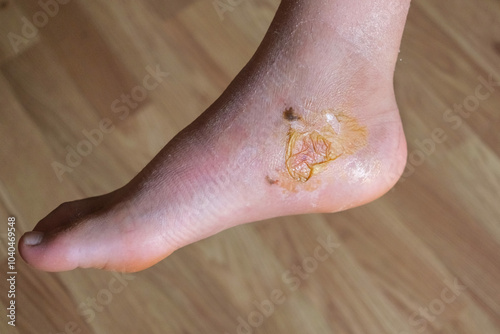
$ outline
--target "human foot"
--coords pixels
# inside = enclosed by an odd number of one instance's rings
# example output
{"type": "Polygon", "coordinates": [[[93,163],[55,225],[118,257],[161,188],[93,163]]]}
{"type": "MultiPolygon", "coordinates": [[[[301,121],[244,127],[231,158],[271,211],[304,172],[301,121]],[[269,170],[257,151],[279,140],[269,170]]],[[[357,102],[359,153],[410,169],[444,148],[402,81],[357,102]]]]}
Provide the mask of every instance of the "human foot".
{"type": "Polygon", "coordinates": [[[367,0],[351,4],[346,0],[326,2],[283,1],[265,39],[252,59],[218,100],[194,122],[180,133],[126,186],[107,195],[63,204],[38,223],[34,231],[24,235],[19,245],[21,254],[28,263],[42,270],[55,271],[92,267],[123,271],[138,271],[153,265],[179,248],[238,224],[284,215],[319,212],[334,212],[361,205],[379,197],[392,187],[403,170],[406,159],[406,146],[392,85],[392,77],[409,1],[390,11],[385,6],[367,0]],[[382,25],[377,15],[381,10],[392,15],[382,25]]]}

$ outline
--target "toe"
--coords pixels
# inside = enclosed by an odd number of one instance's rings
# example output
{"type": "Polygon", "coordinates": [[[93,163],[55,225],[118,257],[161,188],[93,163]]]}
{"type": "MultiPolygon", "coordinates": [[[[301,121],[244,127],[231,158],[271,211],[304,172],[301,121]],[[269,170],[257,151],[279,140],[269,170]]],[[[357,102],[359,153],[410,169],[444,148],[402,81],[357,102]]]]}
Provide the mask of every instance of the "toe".
{"type": "Polygon", "coordinates": [[[127,210],[130,206],[123,202],[110,206],[106,198],[93,198],[85,200],[63,204],[42,220],[32,232],[28,232],[20,239],[19,250],[21,255],[27,263],[38,269],[49,271],[64,271],[78,268],[95,268],[128,272],[142,270],[156,263],[171,253],[174,247],[165,243],[164,237],[158,231],[157,225],[150,220],[138,218],[127,210]]]}

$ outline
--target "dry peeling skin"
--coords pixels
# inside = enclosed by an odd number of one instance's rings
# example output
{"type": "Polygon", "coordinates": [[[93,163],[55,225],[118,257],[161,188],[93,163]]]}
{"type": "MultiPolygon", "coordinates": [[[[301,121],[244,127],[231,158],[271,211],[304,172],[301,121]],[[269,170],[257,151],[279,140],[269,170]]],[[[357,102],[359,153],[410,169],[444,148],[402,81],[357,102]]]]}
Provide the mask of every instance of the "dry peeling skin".
{"type": "Polygon", "coordinates": [[[312,176],[317,174],[326,168],[329,163],[341,157],[353,154],[366,145],[367,131],[365,127],[360,125],[355,118],[347,115],[345,113],[328,110],[324,111],[313,119],[296,116],[291,108],[284,112],[284,118],[290,121],[290,128],[288,134],[288,140],[286,154],[286,167],[289,175],[295,180],[304,183],[308,181],[312,176]]]}

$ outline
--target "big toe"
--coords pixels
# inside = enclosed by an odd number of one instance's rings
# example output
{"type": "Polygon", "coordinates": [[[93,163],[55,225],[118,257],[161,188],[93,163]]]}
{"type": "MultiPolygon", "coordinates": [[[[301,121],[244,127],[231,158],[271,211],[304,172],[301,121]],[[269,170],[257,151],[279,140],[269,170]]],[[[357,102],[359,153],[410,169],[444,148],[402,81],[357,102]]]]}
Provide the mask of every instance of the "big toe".
{"type": "Polygon", "coordinates": [[[96,268],[128,272],[142,270],[152,265],[171,253],[162,236],[161,229],[153,224],[145,224],[142,218],[136,217],[129,212],[126,204],[112,205],[107,199],[99,198],[94,198],[81,201],[66,203],[62,205],[38,223],[34,230],[23,235],[19,244],[20,253],[27,263],[36,268],[47,271],[64,271],[78,268],[96,268]]]}

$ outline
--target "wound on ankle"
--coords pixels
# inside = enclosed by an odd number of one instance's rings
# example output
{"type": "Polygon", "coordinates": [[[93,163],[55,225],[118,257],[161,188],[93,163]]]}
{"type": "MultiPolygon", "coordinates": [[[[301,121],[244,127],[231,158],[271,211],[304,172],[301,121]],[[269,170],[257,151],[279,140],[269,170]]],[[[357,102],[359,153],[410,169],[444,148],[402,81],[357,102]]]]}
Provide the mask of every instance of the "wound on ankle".
{"type": "Polygon", "coordinates": [[[344,113],[327,110],[313,116],[307,117],[302,117],[296,114],[291,107],[284,112],[284,118],[291,123],[288,133],[288,138],[286,150],[285,162],[288,173],[294,180],[305,183],[313,176],[321,172],[333,161],[341,157],[353,154],[366,145],[367,132],[366,127],[360,125],[354,117],[349,116],[344,113]]]}

